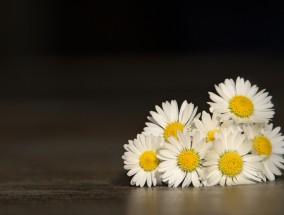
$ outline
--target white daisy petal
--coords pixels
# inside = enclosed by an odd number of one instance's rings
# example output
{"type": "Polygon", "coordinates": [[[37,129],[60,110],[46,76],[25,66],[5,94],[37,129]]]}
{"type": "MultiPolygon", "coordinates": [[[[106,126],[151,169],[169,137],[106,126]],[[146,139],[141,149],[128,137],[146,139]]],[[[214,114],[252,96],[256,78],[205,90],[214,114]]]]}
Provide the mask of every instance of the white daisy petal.
{"type": "Polygon", "coordinates": [[[179,169],[179,174],[174,184],[174,187],[178,187],[180,184],[184,179],[186,175],[186,173],[180,170],[179,169]]]}
{"type": "Polygon", "coordinates": [[[230,186],[234,185],[233,181],[231,177],[227,177],[226,180],[226,185],[230,186]]]}
{"type": "Polygon", "coordinates": [[[175,174],[177,171],[176,165],[174,168],[167,169],[166,171],[162,171],[160,172],[164,174],[162,174],[162,179],[166,179],[164,180],[163,181],[169,180],[167,179],[173,175],[175,175],[175,174]]]}
{"type": "Polygon", "coordinates": [[[172,151],[164,150],[160,150],[159,153],[161,156],[159,157],[163,158],[162,157],[170,159],[174,159],[178,156],[176,156],[172,153],[170,152],[172,151]]]}
{"type": "Polygon", "coordinates": [[[159,168],[164,168],[168,166],[171,166],[176,164],[176,163],[175,159],[176,161],[175,157],[174,159],[170,159],[166,158],[168,160],[164,160],[164,161],[160,163],[159,168]]]}
{"type": "Polygon", "coordinates": [[[247,184],[253,184],[256,182],[247,179],[243,176],[245,175],[239,175],[234,179],[236,179],[235,183],[240,184],[244,184],[242,185],[247,184]]]}
{"type": "Polygon", "coordinates": [[[283,166],[284,161],[283,157],[279,157],[281,156],[275,154],[271,155],[270,159],[272,163],[273,163],[278,167],[282,169],[284,169],[284,164],[283,166]]]}
{"type": "Polygon", "coordinates": [[[278,154],[284,154],[284,148],[273,148],[272,152],[273,150],[273,153],[278,154]]]}
{"type": "Polygon", "coordinates": [[[188,105],[186,99],[182,104],[180,109],[179,116],[179,122],[182,122],[182,118],[184,111],[187,106],[188,105]]]}
{"type": "Polygon", "coordinates": [[[145,185],[147,177],[147,173],[144,172],[143,175],[140,180],[140,187],[143,187],[145,185]]]}
{"type": "Polygon", "coordinates": [[[195,170],[193,173],[192,171],[192,182],[194,187],[199,187],[201,183],[200,182],[197,174],[195,170]]]}
{"type": "Polygon", "coordinates": [[[177,102],[175,101],[176,100],[172,101],[172,107],[174,111],[173,112],[173,116],[174,114],[173,119],[174,121],[178,121],[179,113],[177,102]]]}
{"type": "Polygon", "coordinates": [[[223,175],[220,181],[220,185],[223,186],[227,185],[226,184],[226,180],[228,178],[224,175],[223,175]]]}
{"type": "Polygon", "coordinates": [[[150,113],[154,119],[161,127],[165,128],[167,125],[166,119],[164,118],[160,115],[153,111],[150,112],[150,113]]]}
{"type": "Polygon", "coordinates": [[[262,161],[264,158],[260,156],[256,155],[252,155],[248,154],[248,155],[243,156],[243,160],[246,161],[262,161]]]}
{"type": "Polygon", "coordinates": [[[131,176],[137,173],[140,169],[138,166],[136,167],[135,167],[129,171],[128,171],[127,175],[130,176],[131,176]]]}
{"type": "Polygon", "coordinates": [[[253,180],[257,182],[261,182],[262,181],[261,178],[257,177],[257,175],[253,174],[252,174],[248,171],[243,171],[243,175],[247,178],[251,180],[253,180]]]}
{"type": "Polygon", "coordinates": [[[267,162],[267,166],[271,171],[272,173],[279,176],[283,174],[281,172],[269,159],[267,162]]]}
{"type": "Polygon", "coordinates": [[[269,181],[274,181],[275,180],[275,176],[274,175],[271,171],[266,163],[264,163],[264,172],[266,176],[269,181]]]}
{"type": "Polygon", "coordinates": [[[222,177],[222,174],[218,171],[214,172],[212,172],[214,173],[210,175],[210,178],[208,178],[208,186],[213,186],[219,183],[222,177]]]}
{"type": "Polygon", "coordinates": [[[183,124],[187,124],[187,123],[189,120],[192,114],[194,107],[192,103],[191,103],[189,104],[188,104],[183,113],[181,121],[183,124]]]}
{"type": "Polygon", "coordinates": [[[151,173],[148,173],[146,176],[147,186],[150,187],[151,187],[152,183],[151,178],[151,173]]]}
{"type": "Polygon", "coordinates": [[[160,115],[165,119],[167,119],[167,121],[171,121],[170,120],[166,115],[164,111],[157,105],[155,107],[158,114],[160,115]]]}
{"type": "Polygon", "coordinates": [[[188,172],[183,182],[182,186],[183,188],[187,187],[191,184],[192,180],[192,176],[190,172],[188,172]]]}

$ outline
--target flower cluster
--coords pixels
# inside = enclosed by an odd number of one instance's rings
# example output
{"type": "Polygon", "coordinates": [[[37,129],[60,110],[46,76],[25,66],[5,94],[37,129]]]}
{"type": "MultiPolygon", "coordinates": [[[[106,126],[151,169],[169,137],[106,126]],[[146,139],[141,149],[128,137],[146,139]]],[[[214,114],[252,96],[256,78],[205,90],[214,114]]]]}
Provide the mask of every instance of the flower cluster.
{"type": "Polygon", "coordinates": [[[252,85],[248,80],[239,77],[235,80],[227,79],[222,83],[215,85],[216,93],[209,92],[210,100],[210,114],[204,111],[200,114],[194,104],[184,101],[180,108],[175,100],[163,102],[161,107],[157,106],[151,112],[143,132],[123,146],[126,151],[122,157],[124,161],[124,168],[128,170],[127,175],[132,177],[130,184],[142,187],[146,185],[150,187],[164,183],[171,187],[187,187],[192,184],[195,188],[201,186],[250,184],[275,180],[275,176],[282,175],[280,169],[284,169],[284,137],[280,132],[280,127],[273,128],[271,121],[274,115],[273,105],[271,102],[271,98],[265,90],[260,91],[256,85],[252,85]]]}

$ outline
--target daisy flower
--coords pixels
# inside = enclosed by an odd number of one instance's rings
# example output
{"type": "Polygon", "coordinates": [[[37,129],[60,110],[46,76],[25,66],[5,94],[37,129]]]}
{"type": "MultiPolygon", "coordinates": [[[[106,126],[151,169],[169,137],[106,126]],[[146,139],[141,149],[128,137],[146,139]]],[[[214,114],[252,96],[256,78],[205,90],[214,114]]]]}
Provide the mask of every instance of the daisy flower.
{"type": "Polygon", "coordinates": [[[251,84],[248,80],[246,81],[242,78],[238,77],[235,83],[232,79],[226,79],[224,83],[220,83],[219,86],[215,85],[215,88],[219,95],[209,92],[210,97],[213,102],[207,102],[211,105],[210,111],[220,114],[222,120],[225,121],[229,119],[233,119],[237,123],[266,123],[273,117],[274,113],[273,108],[272,110],[273,105],[271,102],[271,98],[265,90],[258,91],[258,87],[255,85],[251,86],[251,84]]]}
{"type": "Polygon", "coordinates": [[[126,151],[122,157],[124,161],[124,169],[129,170],[127,174],[129,176],[133,176],[132,180],[131,180],[130,184],[142,187],[147,183],[147,187],[156,186],[157,184],[161,184],[161,180],[157,171],[160,161],[157,157],[158,150],[159,150],[163,142],[161,137],[150,135],[146,136],[142,134],[137,135],[137,139],[131,140],[130,139],[129,144],[125,144],[124,147],[126,151]]]}
{"type": "Polygon", "coordinates": [[[150,111],[151,117],[147,117],[151,122],[146,123],[147,127],[144,128],[144,134],[147,135],[152,134],[156,135],[161,136],[168,142],[169,137],[173,137],[178,138],[177,132],[180,131],[184,133],[187,132],[192,132],[193,119],[199,118],[200,114],[196,115],[197,111],[197,107],[196,107],[191,103],[187,103],[187,101],[184,101],[181,106],[180,111],[176,101],[172,99],[171,103],[167,101],[162,103],[162,108],[156,105],[156,111],[150,111]]]}
{"type": "Polygon", "coordinates": [[[215,133],[219,133],[222,129],[227,127],[233,123],[232,119],[224,122],[221,122],[216,112],[213,113],[212,118],[211,118],[210,114],[203,110],[201,120],[197,119],[194,119],[194,122],[197,130],[199,130],[201,138],[201,139],[205,139],[207,144],[208,143],[211,142],[215,140],[215,133]]]}
{"type": "Polygon", "coordinates": [[[210,145],[206,144],[200,140],[200,136],[198,131],[194,132],[193,140],[188,133],[184,134],[179,131],[178,134],[178,139],[171,137],[168,139],[171,144],[164,144],[162,149],[159,152],[158,157],[161,161],[158,171],[162,173],[161,177],[164,182],[168,183],[169,187],[178,187],[182,182],[182,187],[188,187],[192,183],[194,187],[202,186],[202,182],[201,182],[204,177],[202,165],[203,160],[208,149],[210,145]]]}
{"type": "Polygon", "coordinates": [[[261,126],[263,125],[258,125],[244,126],[244,132],[247,136],[248,139],[252,141],[253,145],[252,150],[253,154],[265,156],[265,158],[262,162],[264,167],[264,172],[267,179],[271,181],[275,180],[275,175],[279,176],[283,173],[278,169],[284,169],[284,164],[283,166],[284,161],[283,157],[284,151],[284,136],[279,132],[281,127],[277,127],[273,129],[273,125],[271,124],[267,125],[261,126]]]}
{"type": "Polygon", "coordinates": [[[261,156],[249,154],[252,145],[245,142],[245,135],[241,134],[240,130],[233,128],[227,128],[218,134],[214,143],[213,147],[207,154],[205,158],[204,166],[206,166],[206,174],[207,172],[206,182],[208,186],[212,186],[218,184],[222,186],[226,185],[251,184],[262,181],[262,170],[263,166],[261,162],[264,158],[261,156]]]}

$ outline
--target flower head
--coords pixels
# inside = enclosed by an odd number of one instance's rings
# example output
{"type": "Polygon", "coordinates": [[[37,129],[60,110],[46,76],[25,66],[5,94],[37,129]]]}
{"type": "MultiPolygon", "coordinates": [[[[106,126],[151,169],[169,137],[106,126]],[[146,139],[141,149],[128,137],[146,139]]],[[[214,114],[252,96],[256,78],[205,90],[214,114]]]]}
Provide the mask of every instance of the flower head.
{"type": "Polygon", "coordinates": [[[137,186],[143,187],[146,183],[148,187],[155,186],[161,183],[160,177],[157,171],[160,161],[157,154],[163,142],[161,137],[150,135],[146,136],[141,134],[137,135],[137,139],[131,140],[130,139],[129,144],[125,144],[124,147],[126,151],[122,157],[124,161],[124,169],[129,170],[127,174],[129,176],[133,176],[133,177],[130,183],[137,186]]]}
{"type": "Polygon", "coordinates": [[[244,132],[247,136],[247,139],[252,142],[252,153],[266,157],[262,162],[264,166],[264,171],[266,178],[271,181],[275,180],[275,175],[282,176],[280,169],[284,169],[284,161],[283,157],[284,151],[284,136],[280,132],[280,127],[273,128],[273,124],[265,125],[252,125],[244,126],[244,132]]]}
{"type": "Polygon", "coordinates": [[[161,161],[158,171],[162,173],[161,177],[163,181],[167,183],[171,187],[176,187],[182,184],[182,187],[188,187],[191,183],[196,187],[202,186],[202,181],[204,178],[203,168],[202,164],[204,160],[205,155],[209,147],[209,145],[204,142],[200,141],[200,136],[198,131],[194,132],[193,140],[188,133],[184,135],[182,132],[178,132],[178,140],[174,137],[170,137],[168,141],[172,144],[164,144],[162,149],[159,152],[158,157],[161,161]]]}
{"type": "Polygon", "coordinates": [[[215,134],[220,132],[222,129],[227,127],[233,123],[232,119],[225,122],[222,122],[217,114],[218,113],[213,113],[212,118],[211,118],[210,114],[204,111],[203,110],[201,120],[197,119],[194,120],[194,121],[196,128],[200,133],[201,139],[205,139],[207,143],[211,142],[215,140],[215,134]]]}
{"type": "Polygon", "coordinates": [[[146,123],[147,127],[144,128],[143,134],[147,135],[150,134],[161,136],[165,139],[166,143],[170,137],[178,137],[178,131],[184,132],[192,132],[193,119],[199,118],[200,114],[197,114],[197,108],[191,103],[187,103],[187,101],[183,102],[180,109],[179,109],[176,101],[174,99],[170,102],[167,101],[162,103],[162,108],[156,105],[156,111],[150,111],[151,117],[147,117],[151,122],[146,123]]]}
{"type": "Polygon", "coordinates": [[[210,111],[220,114],[222,120],[225,121],[229,119],[233,119],[237,123],[266,123],[274,116],[273,105],[271,102],[271,98],[265,90],[258,91],[258,87],[255,85],[251,86],[251,84],[248,80],[246,81],[242,78],[238,77],[235,83],[232,79],[226,79],[224,83],[220,83],[217,87],[215,84],[215,88],[219,95],[209,92],[210,97],[213,102],[208,102],[211,106],[210,111]]]}
{"type": "Polygon", "coordinates": [[[251,148],[251,144],[248,144],[245,140],[245,135],[241,134],[239,130],[235,128],[228,128],[219,133],[214,143],[213,147],[206,155],[204,164],[207,168],[207,173],[206,182],[208,186],[212,186],[218,184],[222,186],[227,185],[247,184],[251,184],[257,182],[261,182],[263,178],[262,171],[262,163],[263,157],[256,155],[249,154],[251,148]]]}

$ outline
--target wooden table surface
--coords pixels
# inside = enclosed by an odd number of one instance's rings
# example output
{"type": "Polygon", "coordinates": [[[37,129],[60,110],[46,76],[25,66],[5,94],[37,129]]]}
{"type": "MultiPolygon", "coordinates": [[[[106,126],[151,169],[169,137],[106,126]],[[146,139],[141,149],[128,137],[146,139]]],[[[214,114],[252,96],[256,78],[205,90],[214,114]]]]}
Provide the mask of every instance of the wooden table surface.
{"type": "MultiPolygon", "coordinates": [[[[113,112],[107,123],[103,121],[105,110],[108,114],[112,111],[104,109],[101,116],[97,115],[98,110],[97,101],[70,101],[10,101],[2,102],[1,131],[0,170],[0,202],[1,214],[139,214],[155,214],[159,212],[166,214],[283,214],[284,206],[284,178],[278,178],[273,182],[248,186],[195,188],[191,187],[187,189],[162,187],[148,188],[138,188],[129,186],[129,179],[124,171],[121,156],[123,152],[122,145],[129,139],[133,137],[144,121],[142,114],[135,117],[134,110],[128,112],[127,117],[113,112]]],[[[142,111],[138,102],[133,104],[132,109],[142,111]]]]}
{"type": "MultiPolygon", "coordinates": [[[[126,89],[114,88],[109,91],[98,91],[94,88],[95,96],[59,97],[38,96],[35,92],[32,98],[20,96],[11,98],[3,96],[0,102],[0,214],[116,214],[199,214],[280,214],[284,214],[284,177],[278,177],[276,181],[247,186],[194,188],[190,187],[186,189],[162,187],[148,188],[136,188],[129,185],[130,180],[123,169],[123,162],[121,158],[124,151],[123,146],[128,139],[132,139],[142,130],[149,111],[166,99],[178,98],[179,103],[185,98],[200,106],[200,110],[208,108],[205,102],[208,101],[208,89],[213,90],[213,86],[209,88],[210,81],[206,80],[206,87],[200,86],[196,82],[187,90],[187,84],[179,88],[176,82],[172,88],[165,88],[164,83],[158,83],[159,90],[143,89],[130,91],[126,94],[126,89]]],[[[283,125],[284,116],[281,112],[284,108],[281,80],[275,78],[275,85],[269,80],[270,74],[260,76],[264,84],[267,80],[268,89],[272,91],[277,113],[274,120],[275,125],[283,125]]],[[[129,72],[139,67],[116,60],[113,67],[117,68],[117,63],[129,72]]],[[[265,63],[267,68],[274,68],[274,76],[284,63],[275,64],[273,60],[271,64],[265,63]]],[[[150,63],[146,68],[153,68],[161,64],[150,63]]],[[[266,68],[256,60],[257,69],[266,68]]],[[[108,75],[102,72],[100,77],[107,81],[108,75]]],[[[200,61],[198,65],[206,65],[207,69],[213,61],[204,64],[200,61]]],[[[11,82],[1,80],[7,88],[11,82]]],[[[86,62],[81,65],[76,62],[77,69],[82,67],[86,62]]],[[[73,68],[69,61],[67,70],[73,68]]],[[[240,67],[245,68],[246,59],[240,67]]],[[[224,76],[227,68],[222,67],[224,76]]],[[[168,76],[166,81],[170,82],[172,78],[168,76]]],[[[136,83],[131,82],[130,86],[134,87],[136,83]]],[[[36,67],[33,63],[29,63],[31,67],[36,67]]],[[[179,62],[170,66],[181,65],[179,62]]],[[[197,80],[202,80],[200,73],[197,80]]],[[[44,87],[48,87],[47,83],[43,82],[44,87]]],[[[125,79],[128,73],[122,74],[125,79]]],[[[235,65],[240,63],[238,58],[235,65]]],[[[180,79],[183,84],[187,81],[180,79]]],[[[17,80],[15,86],[21,82],[17,80]]],[[[27,64],[21,66],[28,68],[27,64]]],[[[139,87],[144,84],[139,82],[139,87]]],[[[168,66],[162,66],[161,70],[168,66]]],[[[195,66],[197,70],[203,70],[195,66]]],[[[154,79],[159,80],[158,75],[154,79]]],[[[37,84],[34,88],[41,86],[37,84]]]]}

